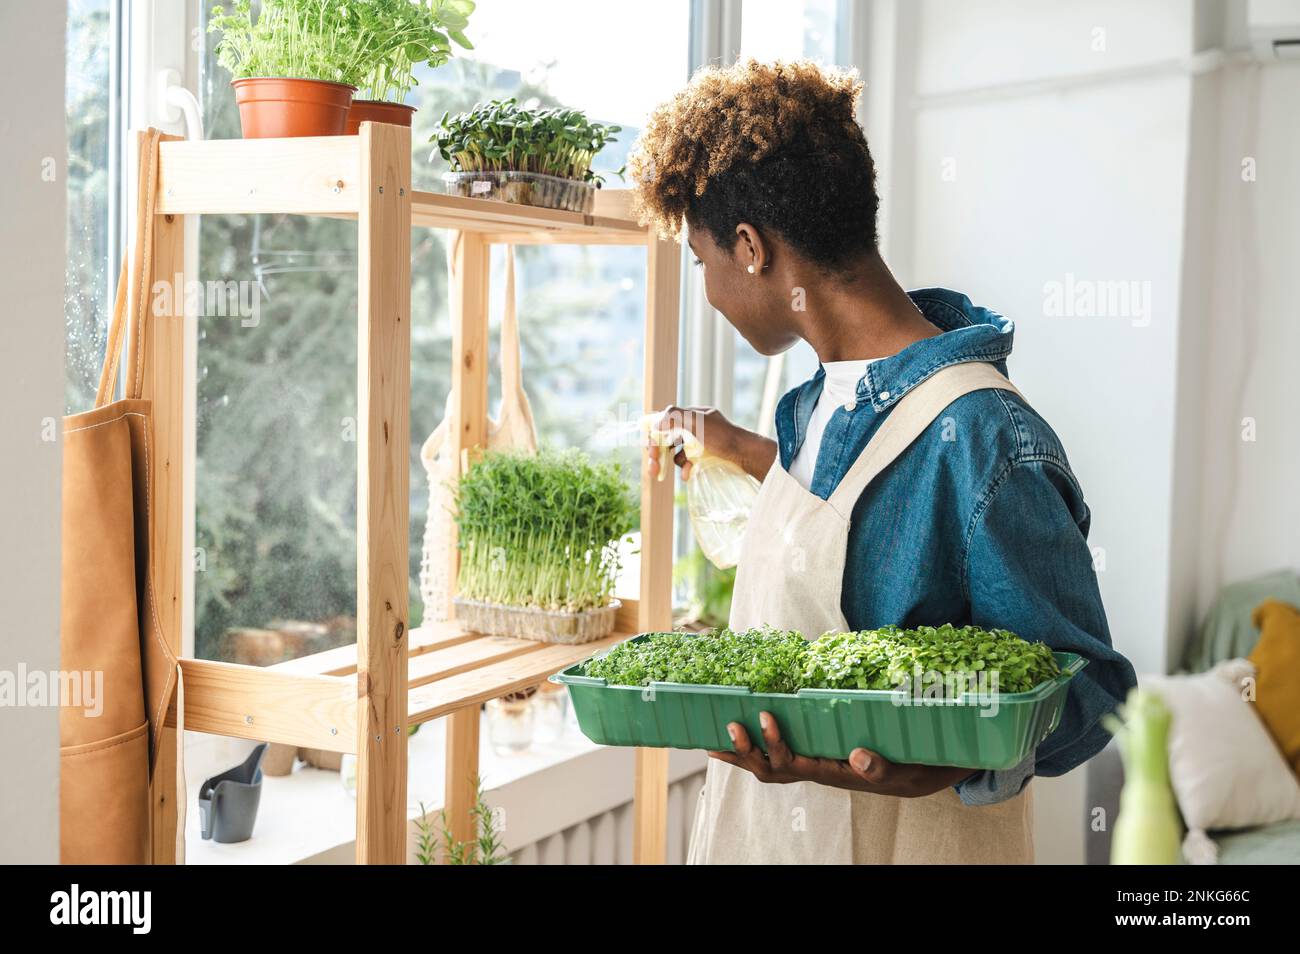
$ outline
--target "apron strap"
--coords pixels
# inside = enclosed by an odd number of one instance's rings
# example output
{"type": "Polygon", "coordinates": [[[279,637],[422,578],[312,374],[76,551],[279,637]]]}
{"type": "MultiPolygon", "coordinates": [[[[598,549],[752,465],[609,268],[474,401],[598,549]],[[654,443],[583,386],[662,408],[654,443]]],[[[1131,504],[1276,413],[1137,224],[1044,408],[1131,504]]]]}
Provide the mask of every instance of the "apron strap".
{"type": "Polygon", "coordinates": [[[1024,397],[992,364],[980,360],[952,365],[935,373],[905,395],[881,425],[828,499],[828,503],[847,521],[863,490],[916,440],[953,401],[970,392],[987,389],[1002,389],[1024,397]]]}
{"type": "Polygon", "coordinates": [[[124,397],[139,398],[143,388],[143,333],[151,298],[153,224],[157,185],[159,129],[151,128],[139,134],[139,149],[136,232],[133,254],[122,263],[109,330],[106,352],[95,402],[97,408],[111,402],[115,388],[122,348],[125,344],[131,348],[124,397]]]}
{"type": "Polygon", "coordinates": [[[515,249],[513,245],[505,245],[505,280],[504,307],[501,327],[500,360],[502,407],[518,401],[518,395],[523,392],[520,351],[520,336],[517,317],[515,278],[515,249]]]}

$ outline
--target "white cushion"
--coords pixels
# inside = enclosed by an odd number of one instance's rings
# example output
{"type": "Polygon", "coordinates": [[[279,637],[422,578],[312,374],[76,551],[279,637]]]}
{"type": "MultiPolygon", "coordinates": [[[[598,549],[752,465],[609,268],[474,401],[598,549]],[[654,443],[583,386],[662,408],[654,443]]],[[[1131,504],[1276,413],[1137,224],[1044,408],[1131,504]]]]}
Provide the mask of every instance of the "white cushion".
{"type": "Polygon", "coordinates": [[[1164,700],[1173,715],[1169,743],[1169,763],[1172,787],[1185,822],[1192,831],[1247,828],[1300,817],[1300,783],[1244,694],[1253,687],[1254,667],[1245,659],[1235,659],[1221,663],[1205,673],[1183,676],[1152,676],[1139,679],[1144,688],[1156,691],[1164,700]]]}

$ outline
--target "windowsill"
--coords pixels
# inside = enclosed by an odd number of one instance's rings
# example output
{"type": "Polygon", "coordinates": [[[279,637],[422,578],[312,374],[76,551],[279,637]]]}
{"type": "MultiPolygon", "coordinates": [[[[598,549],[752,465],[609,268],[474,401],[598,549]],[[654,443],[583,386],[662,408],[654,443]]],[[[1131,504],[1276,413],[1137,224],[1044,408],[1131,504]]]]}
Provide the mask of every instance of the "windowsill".
{"type": "MultiPolygon", "coordinates": [[[[486,714],[481,721],[480,773],[490,803],[505,810],[504,840],[510,852],[627,802],[631,798],[633,750],[602,747],[585,738],[569,716],[560,739],[517,754],[499,756],[489,744],[486,714]]],[[[300,765],[289,776],[265,777],[253,837],[243,843],[223,844],[201,838],[197,795],[203,779],[212,774],[198,759],[187,759],[186,828],[186,864],[263,865],[306,863],[352,863],[354,859],[356,801],[344,788],[339,773],[300,765]]],[[[434,815],[444,805],[445,719],[424,724],[408,745],[408,821],[420,818],[420,803],[434,815]]],[[[670,781],[703,770],[704,752],[671,752],[670,781]]],[[[222,768],[236,764],[244,756],[236,753],[222,768]]],[[[415,826],[409,825],[408,842],[415,826]]]]}

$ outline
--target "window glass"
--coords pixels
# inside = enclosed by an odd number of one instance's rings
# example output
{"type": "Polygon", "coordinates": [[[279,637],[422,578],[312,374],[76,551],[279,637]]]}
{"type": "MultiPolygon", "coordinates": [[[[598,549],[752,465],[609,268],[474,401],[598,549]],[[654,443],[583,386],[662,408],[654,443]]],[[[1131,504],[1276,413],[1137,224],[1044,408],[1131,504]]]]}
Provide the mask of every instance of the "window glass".
{"type": "Polygon", "coordinates": [[[745,0],[742,7],[741,50],[743,56],[764,60],[810,58],[828,64],[836,62],[839,0],[745,0]]]}
{"type": "MultiPolygon", "coordinates": [[[[356,224],[326,219],[260,215],[202,217],[199,278],[237,283],[259,302],[258,318],[210,316],[199,318],[196,543],[201,549],[196,581],[196,655],[263,665],[355,640],[356,522],[356,224]]],[[[612,188],[646,110],[679,87],[686,77],[688,3],[674,0],[646,12],[644,45],[592,47],[589,30],[574,31],[572,18],[607,19],[604,5],[579,2],[560,17],[541,5],[502,2],[479,5],[466,31],[476,49],[436,70],[424,70],[409,102],[417,107],[413,131],[414,188],[441,192],[442,160],[430,158],[429,137],[444,111],[456,112],[490,99],[516,95],[522,102],[583,108],[591,118],[625,127],[596,163],[612,188]]],[[[595,455],[614,453],[628,461],[630,479],[640,472],[633,443],[610,441],[610,425],[640,414],[645,252],[640,248],[532,246],[517,249],[517,296],[524,380],[543,444],[586,447],[595,455]]],[[[418,580],[429,488],[418,450],[444,413],[451,375],[446,263],[448,233],[418,228],[412,236],[412,350],[410,584],[412,626],[422,619],[418,580]]],[[[240,133],[227,73],[214,62],[214,38],[205,34],[201,95],[208,138],[236,138],[240,133]]],[[[499,402],[498,325],[502,309],[504,249],[493,248],[491,410],[499,402]]]]}
{"type": "Polygon", "coordinates": [[[116,85],[112,77],[115,61],[115,5],[108,0],[69,0],[66,36],[67,223],[66,238],[65,313],[66,322],[65,403],[68,414],[90,409],[97,389],[117,272],[109,260],[117,255],[117,242],[110,242],[110,209],[115,202],[118,185],[110,158],[116,115],[110,96],[116,85]]]}
{"type": "MultiPolygon", "coordinates": [[[[827,64],[835,61],[838,24],[838,0],[746,0],[742,7],[740,56],[763,60],[811,58],[827,64]]],[[[816,357],[805,343],[774,359],[759,355],[728,323],[723,332],[731,337],[733,354],[730,402],[718,397],[731,419],[741,426],[773,437],[775,402],[787,390],[809,377],[817,367],[816,357]]],[[[709,564],[683,525],[687,519],[683,508],[679,515],[678,557],[675,568],[675,602],[684,609],[684,625],[725,626],[729,613],[734,570],[719,571],[709,564]]],[[[703,299],[703,288],[696,282],[698,298],[703,299]]],[[[712,386],[726,388],[724,382],[712,386]]]]}
{"type": "MultiPolygon", "coordinates": [[[[741,55],[762,60],[809,58],[825,64],[835,64],[837,56],[837,37],[840,26],[838,0],[746,0],[742,7],[741,55]]],[[[779,362],[772,362],[757,353],[737,334],[735,338],[733,409],[737,423],[772,434],[773,401],[763,401],[765,386],[772,377],[770,393],[776,397],[810,377],[817,367],[816,356],[807,345],[800,343],[779,362]]]]}
{"type": "Polygon", "coordinates": [[[648,112],[683,86],[689,71],[689,0],[663,0],[651,6],[629,8],[641,16],[610,17],[610,4],[587,0],[568,5],[562,17],[545,4],[497,1],[478,5],[466,32],[476,49],[462,52],[445,66],[417,74],[419,84],[408,101],[418,107],[413,134],[415,188],[440,191],[441,161],[429,162],[429,139],[444,113],[455,114],[488,99],[515,97],[521,104],[562,105],[583,110],[590,119],[624,125],[624,133],[598,156],[593,166],[616,188],[622,184],[613,173],[624,165],[628,148],[648,112]],[[613,31],[636,32],[635,45],[619,42],[592,43],[592,35],[611,36],[613,31]]]}

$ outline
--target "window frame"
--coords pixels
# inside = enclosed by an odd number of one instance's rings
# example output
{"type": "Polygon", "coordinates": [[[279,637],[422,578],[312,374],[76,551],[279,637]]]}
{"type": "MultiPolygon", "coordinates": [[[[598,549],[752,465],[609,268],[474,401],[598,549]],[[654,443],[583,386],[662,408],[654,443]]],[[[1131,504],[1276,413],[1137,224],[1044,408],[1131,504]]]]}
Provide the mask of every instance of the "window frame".
{"type": "MultiPolygon", "coordinates": [[[[193,92],[197,87],[201,38],[197,24],[200,13],[198,0],[184,3],[162,3],[149,0],[113,0],[121,9],[121,88],[117,102],[122,130],[117,148],[121,218],[119,229],[122,250],[133,248],[136,222],[130,213],[137,200],[137,159],[134,132],[153,126],[171,135],[186,136],[185,118],[165,101],[167,85],[179,85],[193,92]]],[[[182,552],[193,553],[195,504],[194,487],[195,440],[194,387],[186,386],[183,443],[185,481],[182,490],[182,552]]],[[[181,635],[183,656],[194,654],[194,578],[192,564],[182,575],[181,635]]],[[[194,382],[197,366],[197,324],[187,319],[184,323],[184,376],[189,385],[194,382]]],[[[197,216],[187,220],[187,275],[197,270],[197,216]]],[[[118,274],[113,262],[113,281],[118,274]]]]}

